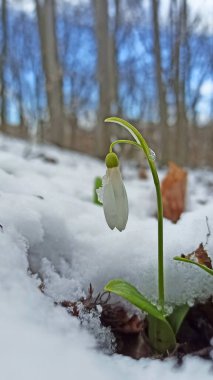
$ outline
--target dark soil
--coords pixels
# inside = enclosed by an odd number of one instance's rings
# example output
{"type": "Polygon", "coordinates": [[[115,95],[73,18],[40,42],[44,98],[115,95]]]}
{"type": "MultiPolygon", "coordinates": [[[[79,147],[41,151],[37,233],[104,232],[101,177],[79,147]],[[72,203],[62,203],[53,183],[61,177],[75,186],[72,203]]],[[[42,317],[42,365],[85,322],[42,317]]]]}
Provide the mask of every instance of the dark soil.
{"type": "Polygon", "coordinates": [[[183,323],[177,336],[177,341],[180,343],[177,353],[180,357],[190,353],[201,356],[205,358],[209,358],[209,353],[212,348],[210,345],[210,341],[213,336],[213,298],[212,298],[201,304],[199,303],[191,308],[188,313],[186,318],[183,323]]]}

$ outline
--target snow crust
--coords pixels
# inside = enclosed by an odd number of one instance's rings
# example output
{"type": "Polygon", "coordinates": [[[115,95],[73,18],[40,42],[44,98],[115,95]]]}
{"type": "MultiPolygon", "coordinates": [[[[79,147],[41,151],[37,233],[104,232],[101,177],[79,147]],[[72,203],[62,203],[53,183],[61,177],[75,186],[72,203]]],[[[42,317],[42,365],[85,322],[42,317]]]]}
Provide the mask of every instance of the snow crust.
{"type": "MultiPolygon", "coordinates": [[[[90,282],[97,293],[102,290],[107,281],[115,277],[123,278],[134,283],[149,299],[156,300],[157,266],[157,221],[153,216],[155,212],[155,195],[151,177],[146,181],[137,180],[135,169],[124,164],[122,169],[129,200],[130,213],[127,227],[125,232],[111,231],[105,223],[102,207],[91,204],[94,177],[104,175],[105,168],[103,164],[97,160],[75,153],[71,153],[47,146],[31,146],[26,143],[0,136],[0,223],[3,227],[0,231],[0,334],[1,379],[8,380],[75,378],[108,379],[141,379],[142,376],[150,380],[159,378],[159,370],[165,379],[201,379],[212,379],[211,364],[195,358],[187,358],[182,368],[177,369],[173,360],[163,362],[144,359],[137,361],[116,355],[108,356],[97,349],[97,339],[110,339],[110,332],[101,330],[98,317],[94,318],[92,327],[89,320],[84,319],[84,325],[90,325],[90,331],[81,327],[78,320],[69,316],[64,309],[54,306],[54,301],[75,300],[86,294],[90,282]],[[42,278],[45,285],[45,295],[38,290],[42,278]],[[55,160],[56,164],[44,161],[44,156],[55,160]]],[[[175,255],[192,252],[201,243],[206,241],[207,228],[205,219],[208,215],[210,230],[213,231],[213,172],[204,170],[189,173],[187,212],[183,214],[181,220],[175,225],[165,220],[165,257],[166,295],[168,307],[176,303],[193,302],[195,298],[204,299],[213,292],[213,278],[196,267],[172,261],[175,255]]],[[[211,234],[208,243],[208,254],[213,258],[213,238],[211,234]]]]}

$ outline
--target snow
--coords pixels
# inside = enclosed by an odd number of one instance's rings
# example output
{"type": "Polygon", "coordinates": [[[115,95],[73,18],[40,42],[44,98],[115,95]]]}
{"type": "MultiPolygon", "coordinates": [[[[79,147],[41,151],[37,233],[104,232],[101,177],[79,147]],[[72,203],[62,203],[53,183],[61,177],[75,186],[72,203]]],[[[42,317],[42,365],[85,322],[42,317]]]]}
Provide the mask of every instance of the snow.
{"type": "MultiPolygon", "coordinates": [[[[98,312],[94,317],[82,316],[83,327],[62,308],[54,305],[54,301],[75,300],[86,294],[90,282],[97,293],[102,290],[107,281],[115,277],[121,277],[133,283],[149,298],[156,301],[157,229],[155,198],[155,194],[151,178],[145,181],[138,180],[135,168],[123,162],[122,171],[129,199],[130,213],[127,228],[121,233],[109,229],[105,222],[102,207],[95,205],[91,202],[94,177],[106,174],[103,162],[76,153],[63,151],[49,146],[37,146],[0,136],[0,224],[4,227],[0,231],[0,354],[1,360],[0,377],[4,380],[58,379],[71,378],[84,379],[85,377],[100,380],[141,379],[141,375],[150,380],[158,379],[160,371],[166,380],[182,378],[207,379],[212,378],[212,364],[193,357],[186,358],[182,367],[178,369],[174,360],[159,361],[147,359],[135,360],[117,355],[108,355],[98,348],[102,343],[110,349],[111,334],[109,330],[100,327],[98,312]],[[38,288],[42,279],[45,285],[45,296],[38,288]],[[44,160],[44,156],[55,159],[57,163],[51,163],[44,160]]],[[[194,251],[201,241],[205,243],[207,231],[206,216],[208,216],[210,230],[213,231],[213,205],[212,196],[213,174],[211,170],[189,171],[187,210],[176,225],[164,220],[165,238],[165,265],[167,306],[171,307],[174,303],[193,302],[195,298],[203,299],[212,294],[213,278],[196,267],[172,261],[173,256],[194,251]]],[[[213,239],[211,234],[208,243],[208,252],[213,259],[213,239]]],[[[160,172],[160,178],[166,173],[160,172]]]]}

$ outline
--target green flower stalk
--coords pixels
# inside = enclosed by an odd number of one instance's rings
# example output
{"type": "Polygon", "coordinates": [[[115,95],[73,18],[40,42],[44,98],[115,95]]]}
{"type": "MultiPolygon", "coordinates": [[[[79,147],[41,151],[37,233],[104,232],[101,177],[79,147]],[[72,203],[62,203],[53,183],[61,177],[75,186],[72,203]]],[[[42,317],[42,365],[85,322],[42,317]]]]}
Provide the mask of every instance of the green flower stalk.
{"type": "Polygon", "coordinates": [[[176,344],[176,335],[183,320],[189,308],[185,305],[180,306],[174,310],[173,314],[168,317],[165,312],[164,287],[164,272],[163,249],[163,210],[160,184],[155,164],[155,154],[149,147],[147,143],[139,131],[132,125],[126,121],[117,117],[110,117],[105,120],[106,122],[115,123],[128,130],[135,140],[116,140],[110,146],[109,153],[106,157],[107,172],[103,180],[102,190],[98,190],[99,200],[102,201],[105,217],[108,224],[111,229],[116,228],[121,231],[125,229],[128,217],[128,202],[125,188],[121,176],[119,168],[119,161],[117,156],[113,151],[113,147],[117,144],[130,144],[142,149],[147,159],[152,175],[156,191],[158,214],[158,306],[154,305],[145,297],[132,285],[121,279],[112,280],[105,286],[105,290],[112,292],[124,298],[142,310],[148,313],[148,320],[149,324],[148,331],[148,335],[150,343],[155,350],[159,352],[164,353],[174,349],[176,344]]]}
{"type": "MultiPolygon", "coordinates": [[[[119,192],[115,190],[111,197],[112,201],[110,206],[108,202],[110,198],[106,193],[109,192],[107,186],[110,186],[110,180],[106,185],[106,178],[110,178],[109,170],[119,170],[115,168],[117,168],[119,164],[118,158],[114,162],[112,160],[110,169],[109,168],[109,163],[108,165],[109,157],[117,156],[112,151],[115,144],[129,144],[134,145],[140,149],[144,151],[146,157],[151,170],[156,190],[157,197],[158,215],[158,287],[159,291],[158,298],[159,305],[163,311],[164,307],[164,281],[163,258],[163,211],[160,184],[157,172],[155,165],[155,157],[154,153],[148,146],[145,140],[140,133],[136,128],[126,121],[116,117],[112,117],[105,120],[107,122],[116,123],[127,129],[135,139],[135,142],[130,140],[117,140],[112,143],[110,147],[110,153],[106,156],[107,173],[103,180],[103,195],[102,199],[105,215],[108,225],[114,225],[114,222],[108,223],[110,219],[106,217],[106,213],[107,214],[111,212],[110,208],[116,210],[114,199],[115,197],[118,201],[119,196],[119,192]]],[[[122,201],[120,201],[120,206],[118,209],[117,217],[122,219],[122,201]]],[[[126,209],[126,205],[124,208],[126,209]]]]}

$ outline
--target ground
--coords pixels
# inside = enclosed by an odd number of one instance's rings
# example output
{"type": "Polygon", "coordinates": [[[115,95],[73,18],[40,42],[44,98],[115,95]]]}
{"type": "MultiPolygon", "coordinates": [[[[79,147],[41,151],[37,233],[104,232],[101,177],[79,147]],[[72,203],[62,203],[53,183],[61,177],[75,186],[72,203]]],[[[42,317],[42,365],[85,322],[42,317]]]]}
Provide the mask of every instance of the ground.
{"type": "MultiPolygon", "coordinates": [[[[123,379],[157,379],[160,371],[164,379],[183,379],[212,379],[212,362],[193,357],[187,357],[181,367],[177,367],[175,359],[168,359],[164,361],[145,359],[137,361],[113,353],[112,335],[109,329],[101,327],[97,312],[92,320],[84,319],[82,327],[77,319],[69,315],[65,309],[59,307],[55,304],[66,299],[75,301],[86,294],[91,282],[96,293],[101,292],[108,280],[118,277],[130,281],[153,301],[157,299],[156,283],[157,267],[157,230],[155,193],[151,178],[140,180],[137,176],[137,170],[134,164],[122,162],[122,170],[129,200],[130,213],[127,228],[122,233],[110,230],[105,222],[102,207],[92,204],[94,178],[106,174],[103,162],[76,153],[63,151],[49,146],[40,146],[0,136],[0,223],[2,227],[0,233],[0,336],[1,378],[5,380],[76,378],[81,380],[85,378],[118,380],[123,379]],[[45,294],[40,289],[42,284],[45,288],[45,294]],[[106,352],[100,350],[101,342],[106,352]]],[[[166,297],[168,310],[172,310],[173,305],[186,302],[192,305],[196,299],[203,300],[212,295],[213,278],[198,268],[172,261],[174,256],[192,252],[202,241],[205,245],[207,232],[206,215],[208,218],[210,231],[213,231],[213,204],[212,196],[213,180],[213,171],[203,170],[188,171],[188,185],[186,210],[177,224],[172,224],[169,220],[164,221],[166,297]]],[[[213,259],[213,243],[212,232],[207,247],[209,254],[213,259]]],[[[160,171],[160,178],[164,177],[165,171],[160,171]]]]}

